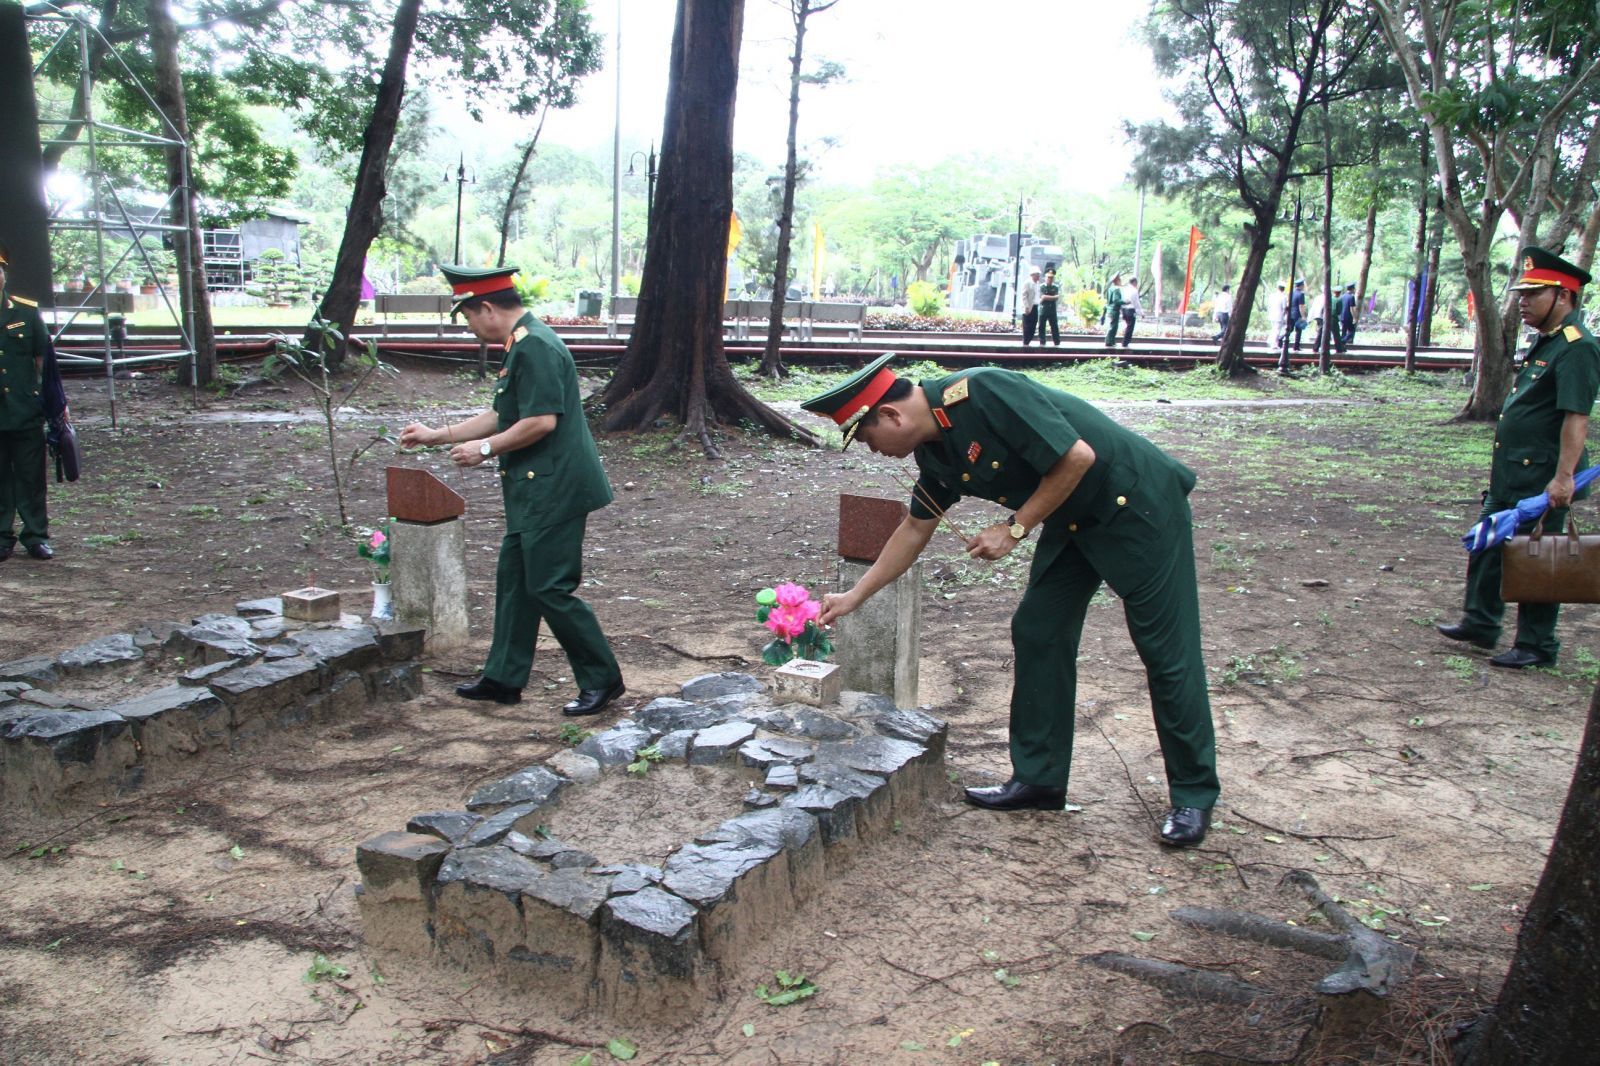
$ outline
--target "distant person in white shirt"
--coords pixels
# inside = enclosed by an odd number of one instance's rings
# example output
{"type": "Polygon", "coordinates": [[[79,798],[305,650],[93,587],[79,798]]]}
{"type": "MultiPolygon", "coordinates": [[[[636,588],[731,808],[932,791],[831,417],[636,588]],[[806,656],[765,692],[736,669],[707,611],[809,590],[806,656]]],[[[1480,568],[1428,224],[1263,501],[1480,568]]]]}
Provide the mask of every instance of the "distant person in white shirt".
{"type": "Polygon", "coordinates": [[[1280,343],[1284,333],[1284,322],[1287,303],[1287,298],[1284,285],[1280,284],[1277,288],[1276,292],[1269,295],[1266,306],[1270,330],[1270,341],[1276,348],[1280,343]]]}
{"type": "Polygon", "coordinates": [[[1121,310],[1124,328],[1121,346],[1126,350],[1129,346],[1140,309],[1137,277],[1131,275],[1122,287],[1123,300],[1121,310]]]}
{"type": "MultiPolygon", "coordinates": [[[[1020,293],[1022,312],[1023,347],[1028,347],[1038,325],[1038,311],[1040,299],[1039,284],[1041,272],[1039,267],[1034,266],[1029,269],[1029,279],[1023,283],[1020,293]]],[[[1044,341],[1041,335],[1041,346],[1044,341]]]]}
{"type": "Polygon", "coordinates": [[[1219,329],[1211,341],[1219,342],[1227,330],[1230,321],[1234,303],[1234,299],[1229,286],[1224,284],[1220,293],[1213,300],[1213,315],[1219,329]]]}

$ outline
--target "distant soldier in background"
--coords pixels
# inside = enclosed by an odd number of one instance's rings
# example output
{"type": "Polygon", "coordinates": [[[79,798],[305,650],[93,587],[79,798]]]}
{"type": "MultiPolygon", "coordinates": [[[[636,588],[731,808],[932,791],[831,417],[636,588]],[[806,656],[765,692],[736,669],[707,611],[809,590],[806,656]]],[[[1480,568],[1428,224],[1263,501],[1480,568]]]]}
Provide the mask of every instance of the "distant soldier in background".
{"type": "Polygon", "coordinates": [[[1104,345],[1108,348],[1113,348],[1121,320],[1121,309],[1123,300],[1122,287],[1122,276],[1118,274],[1113,276],[1105,293],[1105,318],[1108,326],[1104,345]]]}
{"type": "Polygon", "coordinates": [[[10,254],[0,245],[0,359],[0,562],[11,558],[19,538],[29,558],[44,561],[54,557],[48,538],[44,426],[47,418],[66,418],[67,405],[54,369],[54,357],[49,332],[35,302],[9,292],[6,275],[10,254]],[[14,526],[20,518],[20,533],[14,526]]]}

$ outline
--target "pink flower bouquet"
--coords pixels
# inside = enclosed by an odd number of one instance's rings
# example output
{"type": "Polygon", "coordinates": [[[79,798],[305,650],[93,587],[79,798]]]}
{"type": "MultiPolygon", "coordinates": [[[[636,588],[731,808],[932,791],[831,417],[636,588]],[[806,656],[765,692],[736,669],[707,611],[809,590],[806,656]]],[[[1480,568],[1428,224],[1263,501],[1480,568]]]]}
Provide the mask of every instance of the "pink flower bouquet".
{"type": "Polygon", "coordinates": [[[821,604],[812,598],[804,586],[786,582],[760,591],[756,596],[757,607],[756,620],[776,635],[762,650],[763,661],[771,665],[780,666],[795,658],[822,661],[833,653],[834,647],[827,633],[815,622],[821,611],[821,604]]]}

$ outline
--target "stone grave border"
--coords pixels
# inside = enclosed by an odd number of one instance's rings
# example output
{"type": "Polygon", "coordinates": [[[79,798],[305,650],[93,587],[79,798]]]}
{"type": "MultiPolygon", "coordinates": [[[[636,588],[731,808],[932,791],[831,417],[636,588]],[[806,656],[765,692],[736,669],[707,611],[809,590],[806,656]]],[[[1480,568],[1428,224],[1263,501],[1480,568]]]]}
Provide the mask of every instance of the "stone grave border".
{"type": "Polygon", "coordinates": [[[555,1001],[564,1009],[591,1009],[629,1019],[679,1021],[719,997],[724,968],[801,905],[870,843],[926,809],[928,799],[947,788],[944,758],[947,724],[918,710],[899,709],[885,696],[848,692],[829,714],[797,703],[774,704],[764,683],[748,674],[724,673],[696,677],[681,686],[681,698],[662,697],[568,750],[473,792],[462,809],[417,814],[402,831],[384,833],[357,846],[359,908],[368,947],[433,957],[555,1001]],[[652,745],[661,760],[750,772],[761,781],[744,796],[745,812],[677,847],[659,868],[634,861],[602,866],[594,856],[543,833],[541,824],[563,793],[620,772],[652,745]]]}
{"type": "Polygon", "coordinates": [[[236,751],[281,729],[339,719],[370,703],[414,698],[420,691],[418,664],[424,630],[373,626],[350,614],[329,622],[304,623],[284,618],[280,596],[237,603],[235,615],[205,614],[186,624],[162,622],[99,638],[55,656],[31,656],[0,664],[0,794],[5,802],[47,811],[82,801],[103,801],[140,787],[153,768],[209,750],[236,751]],[[187,667],[173,683],[119,697],[101,706],[54,693],[51,688],[71,679],[122,669],[155,656],[182,656],[187,667]]]}

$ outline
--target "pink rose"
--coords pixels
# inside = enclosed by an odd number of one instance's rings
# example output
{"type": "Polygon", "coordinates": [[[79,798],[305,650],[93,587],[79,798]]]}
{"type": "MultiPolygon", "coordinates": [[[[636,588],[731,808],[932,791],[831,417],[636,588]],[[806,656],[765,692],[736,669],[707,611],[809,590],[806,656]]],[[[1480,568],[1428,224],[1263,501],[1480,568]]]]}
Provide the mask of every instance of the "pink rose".
{"type": "Polygon", "coordinates": [[[790,608],[798,607],[809,599],[809,592],[805,587],[794,583],[785,583],[775,586],[774,590],[779,606],[790,608]]]}
{"type": "Polygon", "coordinates": [[[792,640],[804,631],[807,619],[796,609],[779,605],[772,608],[764,624],[771,631],[784,640],[792,640]]]}
{"type": "Polygon", "coordinates": [[[386,542],[386,535],[380,530],[374,530],[369,543],[369,547],[375,550],[380,548],[386,542]]]}

